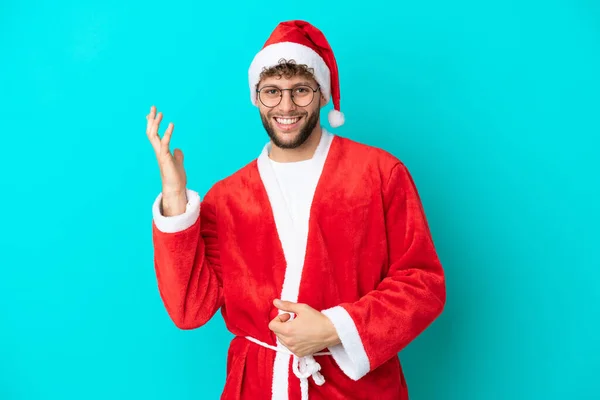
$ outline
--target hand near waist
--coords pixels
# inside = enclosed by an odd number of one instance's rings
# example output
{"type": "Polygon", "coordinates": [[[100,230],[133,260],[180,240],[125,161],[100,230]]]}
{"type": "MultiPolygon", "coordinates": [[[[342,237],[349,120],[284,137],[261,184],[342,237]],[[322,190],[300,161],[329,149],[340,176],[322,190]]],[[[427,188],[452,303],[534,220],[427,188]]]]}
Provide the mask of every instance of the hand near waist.
{"type": "Polygon", "coordinates": [[[274,306],[283,311],[294,313],[295,317],[292,319],[290,314],[281,314],[274,318],[269,324],[269,329],[275,333],[280,342],[294,354],[299,357],[302,357],[316,353],[326,348],[339,344],[340,341],[334,326],[327,316],[305,304],[289,302],[288,301],[274,300],[274,306]]]}

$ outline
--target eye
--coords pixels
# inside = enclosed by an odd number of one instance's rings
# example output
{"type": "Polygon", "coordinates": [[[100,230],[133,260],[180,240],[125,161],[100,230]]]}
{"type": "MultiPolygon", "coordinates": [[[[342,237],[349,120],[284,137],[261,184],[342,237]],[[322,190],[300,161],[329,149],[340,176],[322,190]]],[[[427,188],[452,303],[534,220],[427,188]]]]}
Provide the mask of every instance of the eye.
{"type": "Polygon", "coordinates": [[[276,87],[272,87],[266,86],[268,87],[263,87],[260,91],[261,94],[265,96],[271,97],[275,97],[280,95],[280,90],[276,87]]]}

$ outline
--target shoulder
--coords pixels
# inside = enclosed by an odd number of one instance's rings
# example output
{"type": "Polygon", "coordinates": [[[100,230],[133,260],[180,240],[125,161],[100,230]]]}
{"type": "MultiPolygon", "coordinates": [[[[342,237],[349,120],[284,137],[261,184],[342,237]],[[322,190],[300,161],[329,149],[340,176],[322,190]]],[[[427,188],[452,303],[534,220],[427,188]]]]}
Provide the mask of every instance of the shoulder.
{"type": "Polygon", "coordinates": [[[257,159],[254,159],[234,172],[222,178],[214,183],[205,196],[210,200],[210,198],[219,198],[223,196],[234,195],[242,190],[242,188],[248,188],[252,186],[251,183],[256,180],[258,171],[257,168],[257,159]]]}
{"type": "Polygon", "coordinates": [[[381,197],[385,209],[388,210],[395,204],[402,204],[407,201],[420,207],[420,196],[415,182],[407,166],[399,157],[384,149],[345,138],[340,138],[339,143],[340,153],[344,153],[347,160],[354,160],[347,163],[347,168],[358,169],[364,173],[362,179],[367,179],[372,182],[376,182],[377,190],[381,192],[381,197]]]}
{"type": "Polygon", "coordinates": [[[361,142],[345,137],[336,135],[337,146],[340,157],[346,160],[349,164],[381,174],[382,181],[387,181],[394,174],[399,172],[408,173],[407,166],[399,157],[384,149],[379,147],[361,142]]]}

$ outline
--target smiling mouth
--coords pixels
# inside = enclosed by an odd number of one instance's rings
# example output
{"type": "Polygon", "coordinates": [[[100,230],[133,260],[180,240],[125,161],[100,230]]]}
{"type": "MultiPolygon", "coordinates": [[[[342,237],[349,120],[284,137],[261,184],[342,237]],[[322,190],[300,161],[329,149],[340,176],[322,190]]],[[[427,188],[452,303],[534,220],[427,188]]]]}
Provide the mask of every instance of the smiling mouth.
{"type": "Polygon", "coordinates": [[[297,127],[302,117],[275,117],[273,118],[279,128],[283,130],[291,130],[297,127]]]}

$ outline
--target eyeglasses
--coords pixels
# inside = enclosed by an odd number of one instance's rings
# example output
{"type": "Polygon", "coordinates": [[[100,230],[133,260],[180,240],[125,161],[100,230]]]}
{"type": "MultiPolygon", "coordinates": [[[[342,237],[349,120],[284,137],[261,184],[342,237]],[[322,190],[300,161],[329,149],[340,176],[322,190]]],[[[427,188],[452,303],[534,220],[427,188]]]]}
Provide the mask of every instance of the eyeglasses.
{"type": "Polygon", "coordinates": [[[257,91],[259,99],[264,106],[271,108],[276,107],[282,100],[284,91],[290,91],[292,102],[299,107],[306,107],[313,101],[315,92],[317,92],[320,88],[314,89],[309,86],[302,85],[289,89],[282,89],[275,86],[266,86],[258,90],[257,91]]]}

